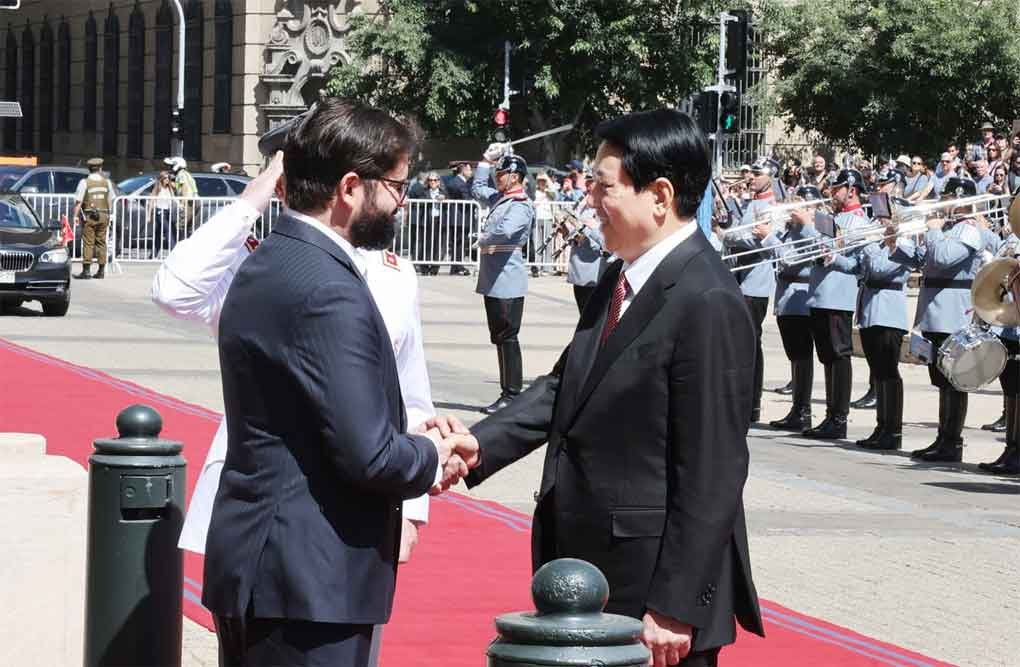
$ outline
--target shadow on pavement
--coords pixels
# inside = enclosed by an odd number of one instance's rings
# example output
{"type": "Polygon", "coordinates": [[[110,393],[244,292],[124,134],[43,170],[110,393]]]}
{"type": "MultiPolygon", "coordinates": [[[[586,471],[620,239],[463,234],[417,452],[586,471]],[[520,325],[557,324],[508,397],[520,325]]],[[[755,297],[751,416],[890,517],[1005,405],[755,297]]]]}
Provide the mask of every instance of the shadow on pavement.
{"type": "Polygon", "coordinates": [[[924,482],[923,485],[971,493],[1020,495],[1020,484],[1012,483],[982,482],[924,482]]]}

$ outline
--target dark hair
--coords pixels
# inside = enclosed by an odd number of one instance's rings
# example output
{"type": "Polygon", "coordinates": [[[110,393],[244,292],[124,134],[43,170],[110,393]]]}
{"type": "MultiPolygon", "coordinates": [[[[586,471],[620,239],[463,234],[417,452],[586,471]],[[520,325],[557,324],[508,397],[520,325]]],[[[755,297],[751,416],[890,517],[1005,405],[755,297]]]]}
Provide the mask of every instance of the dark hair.
{"type": "Polygon", "coordinates": [[[640,191],[658,178],[667,178],[675,189],[677,211],[682,216],[694,216],[700,204],[711,176],[711,159],[707,141],[693,120],[686,114],[670,109],[658,109],[650,111],[632,113],[601,123],[595,130],[595,136],[622,151],[623,168],[632,180],[636,191],[640,191]]]}
{"type": "Polygon", "coordinates": [[[345,174],[353,172],[365,179],[379,178],[390,172],[404,158],[409,158],[415,151],[421,135],[416,125],[399,121],[386,112],[349,99],[328,98],[319,102],[312,113],[290,130],[283,146],[287,205],[297,211],[319,211],[325,208],[334,195],[338,183],[345,174]]]}

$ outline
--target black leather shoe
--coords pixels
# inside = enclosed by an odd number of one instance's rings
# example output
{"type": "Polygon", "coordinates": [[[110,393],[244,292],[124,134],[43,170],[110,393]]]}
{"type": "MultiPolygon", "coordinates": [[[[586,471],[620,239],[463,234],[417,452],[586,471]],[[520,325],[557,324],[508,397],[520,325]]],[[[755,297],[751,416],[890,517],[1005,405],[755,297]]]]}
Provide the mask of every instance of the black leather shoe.
{"type": "Polygon", "coordinates": [[[1008,444],[997,459],[991,462],[983,462],[978,464],[978,469],[988,472],[992,472],[996,468],[1001,467],[1004,462],[1012,455],[1017,453],[1016,447],[1008,444]]]}
{"type": "Polygon", "coordinates": [[[480,409],[480,412],[487,415],[493,415],[511,404],[513,397],[506,395],[502,395],[497,400],[488,406],[480,409]]]}
{"type": "Polygon", "coordinates": [[[878,402],[876,393],[873,387],[869,387],[868,392],[860,398],[850,403],[850,407],[857,409],[872,409],[876,408],[878,402]]]}
{"type": "Polygon", "coordinates": [[[1004,411],[997,420],[991,423],[980,426],[982,430],[990,431],[998,433],[1005,432],[1007,428],[1006,421],[1006,415],[1004,411]]]}
{"type": "Polygon", "coordinates": [[[775,389],[774,392],[781,395],[789,395],[793,393],[794,384],[792,380],[783,386],[775,389]]]}
{"type": "Polygon", "coordinates": [[[932,451],[920,453],[915,457],[912,453],[912,457],[925,462],[939,462],[958,463],[962,461],[962,440],[943,440],[940,447],[932,451]]]}
{"type": "Polygon", "coordinates": [[[73,275],[73,278],[78,279],[92,279],[91,270],[91,266],[87,266],[83,267],[81,272],[73,275]]]}
{"type": "Polygon", "coordinates": [[[860,445],[865,449],[881,451],[895,451],[902,449],[902,438],[901,434],[894,434],[886,432],[882,432],[876,440],[866,445],[860,445]]]}
{"type": "Polygon", "coordinates": [[[811,413],[810,408],[806,409],[794,406],[786,416],[782,419],[769,422],[769,426],[776,429],[801,432],[810,427],[811,413]]]}
{"type": "Polygon", "coordinates": [[[803,436],[808,438],[824,440],[846,439],[846,416],[835,415],[826,419],[817,427],[804,431],[803,436]]]}
{"type": "Polygon", "coordinates": [[[920,459],[937,451],[942,447],[943,436],[940,432],[934,442],[927,447],[912,451],[910,455],[912,459],[920,459]]]}
{"type": "Polygon", "coordinates": [[[94,277],[96,279],[104,279],[105,277],[105,265],[100,265],[98,270],[94,277]]]}
{"type": "Polygon", "coordinates": [[[870,436],[862,440],[855,441],[856,446],[864,448],[870,448],[882,437],[883,433],[881,427],[876,427],[870,436]]]}
{"type": "Polygon", "coordinates": [[[1002,461],[992,465],[987,470],[988,472],[1000,475],[1015,475],[1020,474],[1020,449],[1014,447],[1012,450],[1002,461]]]}

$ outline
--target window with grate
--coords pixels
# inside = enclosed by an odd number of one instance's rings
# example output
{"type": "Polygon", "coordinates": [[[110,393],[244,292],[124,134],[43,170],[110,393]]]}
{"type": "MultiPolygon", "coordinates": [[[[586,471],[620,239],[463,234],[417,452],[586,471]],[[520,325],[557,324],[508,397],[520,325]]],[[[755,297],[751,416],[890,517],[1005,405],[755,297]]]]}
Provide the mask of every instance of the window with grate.
{"type": "Polygon", "coordinates": [[[217,0],[215,11],[215,56],[213,133],[227,133],[231,132],[233,48],[233,12],[231,0],[217,0]]]}
{"type": "Polygon", "coordinates": [[[53,151],[53,124],[54,108],[53,103],[54,85],[54,36],[48,18],[45,18],[40,32],[39,67],[39,147],[41,152],[48,153],[53,151]]]}
{"type": "Polygon", "coordinates": [[[184,156],[189,159],[201,160],[204,62],[204,14],[201,0],[190,0],[186,8],[185,67],[185,77],[186,85],[184,109],[180,120],[183,142],[184,156]]]}
{"type": "Polygon", "coordinates": [[[112,3],[104,26],[103,85],[103,154],[112,156],[118,154],[119,122],[119,86],[120,64],[120,24],[112,3]]]}
{"type": "Polygon", "coordinates": [[[144,77],[146,32],[144,15],[137,0],[129,20],[128,60],[127,117],[127,140],[126,153],[128,157],[142,157],[144,148],[144,104],[145,82],[144,77]]]}
{"type": "Polygon", "coordinates": [[[57,111],[57,130],[70,131],[71,87],[71,49],[70,28],[63,16],[58,30],[57,83],[56,101],[57,111]]]}
{"type": "MultiPolygon", "coordinates": [[[[9,27],[6,41],[5,66],[5,99],[10,100],[18,100],[18,60],[19,52],[17,39],[14,33],[13,27],[9,27]]],[[[17,120],[12,118],[4,119],[3,140],[5,149],[16,150],[17,134],[17,120]]]]}
{"type": "Polygon", "coordinates": [[[35,39],[30,25],[26,24],[22,37],[22,66],[21,95],[19,99],[22,107],[21,131],[20,148],[25,151],[35,151],[35,114],[36,84],[35,39]]]}
{"type": "Polygon", "coordinates": [[[153,107],[153,132],[154,136],[153,157],[159,158],[169,156],[171,152],[172,133],[171,129],[172,117],[172,98],[173,22],[172,10],[167,0],[163,0],[156,16],[156,40],[155,85],[153,107]]]}
{"type": "Polygon", "coordinates": [[[83,92],[83,131],[95,131],[97,127],[97,120],[98,52],[97,27],[94,15],[90,10],[85,26],[85,42],[83,92]]]}

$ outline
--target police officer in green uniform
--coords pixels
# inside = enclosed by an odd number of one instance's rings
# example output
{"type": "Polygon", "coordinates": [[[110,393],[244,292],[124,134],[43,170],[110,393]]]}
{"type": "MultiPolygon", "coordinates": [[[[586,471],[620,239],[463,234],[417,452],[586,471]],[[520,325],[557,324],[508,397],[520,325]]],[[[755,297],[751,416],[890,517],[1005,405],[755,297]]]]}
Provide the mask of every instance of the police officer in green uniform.
{"type": "Polygon", "coordinates": [[[91,158],[87,163],[90,174],[79,182],[76,193],[76,206],[73,214],[74,220],[82,220],[83,236],[82,269],[80,273],[73,276],[78,279],[92,279],[91,266],[93,255],[98,259],[99,268],[94,278],[103,279],[105,275],[105,266],[107,262],[107,237],[114,194],[114,185],[102,174],[103,158],[91,158]]]}

